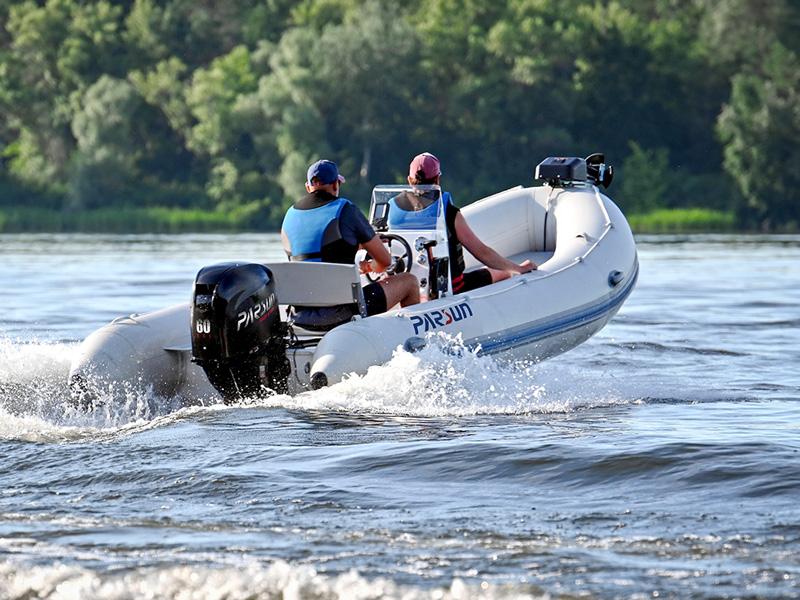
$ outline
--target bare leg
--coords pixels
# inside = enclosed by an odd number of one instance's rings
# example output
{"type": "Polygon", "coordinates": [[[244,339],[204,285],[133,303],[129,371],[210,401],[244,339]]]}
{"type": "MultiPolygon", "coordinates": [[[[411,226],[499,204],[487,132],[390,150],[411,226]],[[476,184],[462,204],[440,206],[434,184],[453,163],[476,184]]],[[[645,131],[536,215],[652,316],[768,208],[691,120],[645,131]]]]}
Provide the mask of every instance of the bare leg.
{"type": "Polygon", "coordinates": [[[419,283],[415,275],[408,273],[402,273],[380,280],[380,283],[385,293],[388,310],[398,303],[403,307],[420,303],[419,283]]]}

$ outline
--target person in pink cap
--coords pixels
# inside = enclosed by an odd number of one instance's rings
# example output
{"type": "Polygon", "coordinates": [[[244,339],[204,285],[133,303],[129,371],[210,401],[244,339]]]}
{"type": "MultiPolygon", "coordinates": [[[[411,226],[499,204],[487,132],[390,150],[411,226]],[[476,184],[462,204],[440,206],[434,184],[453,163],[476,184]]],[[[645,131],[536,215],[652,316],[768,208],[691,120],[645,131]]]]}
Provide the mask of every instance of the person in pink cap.
{"type": "MultiPolygon", "coordinates": [[[[472,230],[459,210],[454,204],[449,192],[442,192],[442,200],[445,205],[445,218],[447,225],[452,283],[454,293],[461,293],[509,278],[514,274],[522,274],[537,269],[537,265],[528,260],[518,264],[502,256],[493,249],[482,242],[472,230]],[[486,267],[466,272],[462,247],[466,249],[486,267]]],[[[409,168],[408,183],[413,186],[424,185],[440,185],[441,169],[439,160],[433,154],[426,152],[414,157],[409,168]]],[[[411,211],[416,209],[412,205],[405,206],[408,196],[396,198],[396,206],[402,210],[411,211]]]]}

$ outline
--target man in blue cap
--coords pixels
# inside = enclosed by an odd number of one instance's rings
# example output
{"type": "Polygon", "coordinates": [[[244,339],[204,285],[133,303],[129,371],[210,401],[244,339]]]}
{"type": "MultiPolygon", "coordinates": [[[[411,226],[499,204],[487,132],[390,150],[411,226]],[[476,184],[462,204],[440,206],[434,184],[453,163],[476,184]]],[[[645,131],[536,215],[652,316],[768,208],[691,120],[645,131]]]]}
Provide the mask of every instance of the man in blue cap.
{"type": "MultiPolygon", "coordinates": [[[[316,261],[353,264],[358,248],[364,248],[372,258],[359,263],[360,273],[383,273],[392,263],[391,255],[362,212],[351,201],[339,197],[340,186],[346,179],[339,173],[337,165],[330,160],[319,160],[308,169],[305,186],[308,194],[299,200],[286,213],[281,230],[283,245],[290,261],[316,261]]],[[[416,277],[409,273],[400,273],[363,287],[368,315],[381,313],[398,303],[402,306],[412,305],[420,302],[419,283],[416,277]]]]}

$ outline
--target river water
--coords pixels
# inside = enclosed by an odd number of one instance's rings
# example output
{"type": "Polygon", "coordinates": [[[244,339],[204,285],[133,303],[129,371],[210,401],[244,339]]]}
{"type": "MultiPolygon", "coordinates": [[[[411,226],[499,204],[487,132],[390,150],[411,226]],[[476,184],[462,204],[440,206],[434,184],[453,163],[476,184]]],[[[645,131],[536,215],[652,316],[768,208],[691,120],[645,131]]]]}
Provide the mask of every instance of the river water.
{"type": "Polygon", "coordinates": [[[325,390],[226,407],[200,397],[183,406],[148,394],[132,394],[126,402],[85,413],[71,407],[66,382],[70,360],[84,336],[117,316],[187,302],[194,275],[204,264],[235,259],[265,261],[282,259],[277,235],[153,236],[0,235],[0,283],[5,295],[0,320],[0,599],[254,599],[779,598],[800,598],[800,236],[639,236],[641,271],[637,288],[611,324],[584,345],[541,364],[499,365],[482,356],[441,353],[431,345],[414,355],[399,353],[390,363],[325,390]]]}

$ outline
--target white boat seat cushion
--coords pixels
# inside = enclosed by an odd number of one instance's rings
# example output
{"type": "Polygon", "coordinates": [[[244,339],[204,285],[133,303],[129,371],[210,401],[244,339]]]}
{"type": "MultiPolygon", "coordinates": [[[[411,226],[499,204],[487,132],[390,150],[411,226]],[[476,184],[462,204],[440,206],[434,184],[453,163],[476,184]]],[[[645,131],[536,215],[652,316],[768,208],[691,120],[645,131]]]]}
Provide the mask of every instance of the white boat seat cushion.
{"type": "Polygon", "coordinates": [[[530,260],[538,266],[540,266],[552,258],[554,254],[553,252],[520,252],[522,253],[515,254],[508,257],[512,262],[519,264],[526,260],[530,260]]]}
{"type": "MultiPolygon", "coordinates": [[[[554,256],[554,252],[522,252],[520,253],[514,254],[508,257],[510,261],[520,264],[526,260],[530,260],[539,267],[540,267],[554,256]]],[[[483,264],[478,264],[477,266],[473,266],[467,269],[468,272],[483,268],[483,264]]]]}

